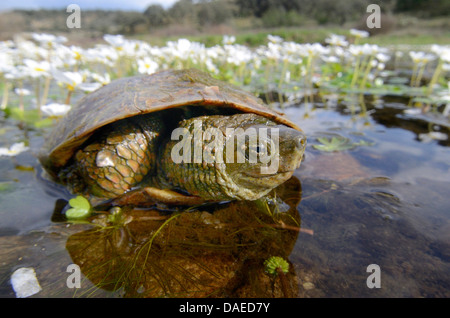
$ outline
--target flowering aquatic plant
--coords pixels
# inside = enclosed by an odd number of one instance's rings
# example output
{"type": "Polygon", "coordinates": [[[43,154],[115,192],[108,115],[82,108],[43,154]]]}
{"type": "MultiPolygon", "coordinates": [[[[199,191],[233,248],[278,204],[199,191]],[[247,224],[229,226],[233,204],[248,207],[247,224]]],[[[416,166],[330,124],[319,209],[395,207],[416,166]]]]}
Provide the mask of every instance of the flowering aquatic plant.
{"type": "Polygon", "coordinates": [[[345,35],[331,34],[325,41],[326,45],[318,43],[298,43],[285,40],[278,36],[268,35],[266,45],[252,48],[236,43],[236,37],[229,35],[223,37],[222,43],[211,47],[184,39],[167,42],[166,46],[158,47],[143,41],[128,39],[122,35],[104,35],[104,42],[89,48],[65,45],[68,39],[50,34],[33,34],[30,40],[0,41],[0,78],[3,83],[1,110],[8,107],[9,91],[15,88],[24,89],[15,91],[22,100],[20,104],[22,110],[24,97],[31,98],[31,105],[48,115],[48,108],[40,105],[64,104],[70,106],[73,94],[90,92],[118,77],[140,74],[151,74],[160,70],[171,68],[179,69],[193,67],[212,73],[216,77],[247,88],[252,91],[266,96],[266,101],[281,106],[300,102],[304,98],[318,92],[333,93],[362,93],[393,92],[413,97],[427,98],[428,103],[442,102],[442,96],[449,96],[445,77],[450,68],[449,47],[434,45],[429,52],[411,51],[404,56],[410,59],[413,69],[410,85],[387,84],[386,71],[387,65],[402,54],[374,44],[360,44],[361,40],[370,35],[365,31],[351,29],[348,40],[345,35]],[[417,90],[421,85],[426,67],[435,69],[426,90],[417,90]],[[50,89],[55,86],[64,88],[58,98],[47,101],[50,89]],[[27,90],[35,94],[18,94],[27,90]],[[278,98],[271,98],[273,91],[278,98]]]}

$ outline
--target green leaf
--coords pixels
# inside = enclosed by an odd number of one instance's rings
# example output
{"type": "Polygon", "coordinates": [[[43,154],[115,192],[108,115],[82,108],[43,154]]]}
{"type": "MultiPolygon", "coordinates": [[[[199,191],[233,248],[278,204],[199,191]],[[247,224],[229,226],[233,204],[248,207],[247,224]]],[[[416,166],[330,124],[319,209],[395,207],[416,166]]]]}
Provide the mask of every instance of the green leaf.
{"type": "Polygon", "coordinates": [[[0,182],[0,192],[9,191],[13,189],[13,183],[8,181],[4,181],[6,182],[0,182]]]}
{"type": "Polygon", "coordinates": [[[281,257],[277,256],[272,256],[264,262],[266,272],[272,275],[276,275],[278,274],[278,270],[282,270],[280,271],[285,274],[289,272],[289,263],[281,257]]]}
{"type": "Polygon", "coordinates": [[[82,196],[78,196],[69,200],[69,204],[72,208],[68,209],[66,212],[66,217],[69,219],[80,219],[85,218],[89,216],[91,211],[91,205],[87,199],[82,196]]]}
{"type": "Polygon", "coordinates": [[[54,122],[51,118],[48,117],[37,121],[33,123],[36,128],[44,128],[53,126],[54,122]]]}
{"type": "Polygon", "coordinates": [[[350,143],[350,139],[343,137],[333,137],[329,139],[325,137],[321,137],[317,139],[321,144],[319,145],[313,145],[314,148],[321,151],[332,152],[336,151],[340,151],[354,148],[355,146],[354,144],[350,143]]]}
{"type": "Polygon", "coordinates": [[[333,137],[329,139],[325,137],[320,137],[316,139],[322,144],[317,145],[313,145],[313,149],[314,148],[321,151],[330,152],[340,151],[352,149],[358,146],[371,146],[374,144],[363,140],[356,143],[351,142],[351,140],[347,138],[338,136],[340,137],[333,137]]]}

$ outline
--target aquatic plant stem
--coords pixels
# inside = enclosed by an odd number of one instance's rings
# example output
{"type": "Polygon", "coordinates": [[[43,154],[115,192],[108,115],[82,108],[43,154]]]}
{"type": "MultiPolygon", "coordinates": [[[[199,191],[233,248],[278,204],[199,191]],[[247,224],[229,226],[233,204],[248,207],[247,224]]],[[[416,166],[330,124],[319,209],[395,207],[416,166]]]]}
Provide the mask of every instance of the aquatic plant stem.
{"type": "Polygon", "coordinates": [[[354,87],[355,84],[357,79],[359,76],[359,70],[361,61],[361,57],[359,55],[356,62],[355,69],[353,75],[352,81],[350,86],[353,87],[354,87]]]}
{"type": "Polygon", "coordinates": [[[281,108],[284,108],[284,101],[282,93],[282,86],[286,75],[288,64],[288,60],[286,59],[284,59],[281,73],[278,85],[278,93],[279,103],[281,108]]]}
{"type": "MultiPolygon", "coordinates": [[[[145,265],[147,262],[149,256],[153,241],[155,238],[160,232],[170,221],[174,219],[180,215],[180,213],[176,213],[171,217],[164,222],[155,232],[152,236],[144,245],[148,245],[147,252],[144,259],[143,266],[139,275],[138,279],[138,283],[140,282],[144,271],[145,265]]],[[[142,247],[136,256],[135,260],[135,264],[132,266],[134,267],[139,256],[143,250],[144,247],[142,247]]]]}
{"type": "Polygon", "coordinates": [[[35,87],[35,91],[36,103],[39,117],[41,117],[41,107],[40,90],[40,80],[41,79],[37,78],[35,87]]]}
{"type": "Polygon", "coordinates": [[[414,63],[412,73],[410,82],[410,86],[413,87],[415,82],[416,72],[417,74],[418,64],[416,63],[414,63]]]}
{"type": "Polygon", "coordinates": [[[374,59],[374,58],[372,55],[368,61],[367,61],[365,69],[363,76],[363,78],[360,85],[360,89],[363,89],[365,87],[369,73],[372,68],[372,63],[374,59]]]}
{"type": "Polygon", "coordinates": [[[51,77],[49,76],[47,76],[45,81],[43,95],[41,101],[41,105],[46,105],[48,95],[51,81],[51,77]]]}
{"type": "Polygon", "coordinates": [[[8,103],[9,93],[9,82],[5,81],[4,84],[3,91],[3,95],[2,102],[0,106],[0,109],[6,109],[8,103]]]}
{"type": "Polygon", "coordinates": [[[306,68],[306,74],[307,86],[310,87],[312,86],[312,74],[311,70],[312,60],[313,57],[310,55],[308,57],[306,68]]]}
{"type": "Polygon", "coordinates": [[[24,111],[24,105],[23,98],[24,96],[22,91],[23,87],[23,83],[21,80],[19,83],[20,92],[19,90],[20,94],[19,95],[19,108],[23,113],[24,111]]]}
{"type": "Polygon", "coordinates": [[[67,96],[66,97],[65,103],[66,105],[70,105],[70,102],[71,96],[73,92],[74,91],[69,89],[68,92],[67,96]]]}
{"type": "Polygon", "coordinates": [[[283,271],[281,267],[277,267],[279,268],[276,268],[277,275],[280,279],[281,287],[283,294],[285,298],[290,298],[290,294],[289,292],[287,279],[286,275],[283,271]]]}
{"type": "Polygon", "coordinates": [[[269,75],[271,67],[270,59],[268,59],[266,64],[265,71],[265,84],[264,82],[265,89],[266,103],[270,105],[269,94],[269,84],[268,86],[269,80],[269,75]]]}
{"type": "Polygon", "coordinates": [[[426,67],[426,64],[424,63],[419,70],[416,80],[415,86],[418,87],[420,86],[420,83],[424,72],[426,67]]]}
{"type": "Polygon", "coordinates": [[[431,80],[430,81],[427,91],[427,95],[429,95],[432,93],[433,89],[433,87],[437,82],[439,78],[441,71],[442,71],[443,61],[442,59],[439,59],[439,61],[434,73],[431,80]]]}
{"type": "Polygon", "coordinates": [[[245,64],[246,63],[242,62],[239,67],[238,70],[238,82],[243,84],[244,82],[244,76],[245,64]]]}

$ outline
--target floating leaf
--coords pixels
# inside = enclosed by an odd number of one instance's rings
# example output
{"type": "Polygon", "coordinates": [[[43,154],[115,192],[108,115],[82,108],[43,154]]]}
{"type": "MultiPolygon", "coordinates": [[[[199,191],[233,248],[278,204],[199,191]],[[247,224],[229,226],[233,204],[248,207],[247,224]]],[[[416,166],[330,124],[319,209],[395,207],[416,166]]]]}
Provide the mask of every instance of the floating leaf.
{"type": "Polygon", "coordinates": [[[6,181],[4,182],[0,182],[0,192],[9,191],[13,189],[14,185],[12,182],[6,181]]]}
{"type": "Polygon", "coordinates": [[[314,148],[321,151],[332,152],[336,151],[340,151],[352,149],[358,146],[371,146],[374,144],[363,140],[356,143],[352,143],[350,139],[344,137],[338,136],[340,137],[333,137],[329,139],[325,137],[316,138],[321,144],[317,145],[313,145],[314,148]]]}
{"type": "Polygon", "coordinates": [[[72,208],[68,209],[66,212],[66,217],[69,219],[81,219],[86,217],[90,215],[91,210],[91,206],[88,200],[82,196],[78,196],[69,200],[69,204],[72,208]]]}
{"type": "Polygon", "coordinates": [[[350,139],[343,137],[333,137],[329,139],[325,137],[321,137],[317,139],[321,144],[319,145],[313,145],[314,148],[321,151],[332,152],[336,151],[340,151],[354,148],[355,146],[354,144],[350,142],[350,139]]]}
{"type": "Polygon", "coordinates": [[[373,142],[369,142],[364,140],[360,140],[358,143],[354,143],[355,146],[373,146],[374,144],[373,142]]]}

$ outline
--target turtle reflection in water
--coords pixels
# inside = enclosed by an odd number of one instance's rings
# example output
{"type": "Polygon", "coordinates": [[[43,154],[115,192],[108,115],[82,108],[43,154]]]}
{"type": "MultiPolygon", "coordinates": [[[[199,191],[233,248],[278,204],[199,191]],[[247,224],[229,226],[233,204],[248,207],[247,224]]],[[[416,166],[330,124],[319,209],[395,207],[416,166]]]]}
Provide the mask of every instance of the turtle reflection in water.
{"type": "Polygon", "coordinates": [[[115,218],[114,225],[110,223],[111,218],[105,214],[104,218],[97,217],[93,222],[104,223],[101,227],[97,227],[71,235],[67,241],[66,247],[74,263],[79,264],[83,277],[81,289],[76,291],[78,297],[107,295],[112,292],[114,296],[134,297],[298,297],[298,281],[295,268],[291,265],[285,279],[287,283],[284,287],[281,279],[265,273],[264,261],[273,256],[279,256],[287,260],[294,246],[300,231],[300,217],[296,209],[301,197],[301,186],[299,180],[294,177],[269,193],[268,197],[279,197],[289,208],[283,213],[276,213],[277,206],[266,206],[266,200],[244,201],[232,201],[226,204],[213,205],[214,210],[208,211],[203,208],[187,213],[174,213],[164,216],[156,211],[147,209],[122,210],[115,218]]]}
{"type": "Polygon", "coordinates": [[[260,100],[238,88],[217,80],[197,70],[174,71],[170,70],[151,75],[120,79],[86,96],[59,123],[46,142],[38,158],[51,178],[68,186],[72,191],[90,197],[91,201],[112,200],[115,205],[145,205],[157,202],[179,205],[195,205],[201,203],[234,200],[256,200],[289,179],[300,164],[305,149],[306,139],[300,128],[280,114],[264,106],[260,100]],[[174,159],[174,155],[182,156],[182,160],[174,159]],[[246,138],[250,141],[241,143],[237,142],[246,138]]]}

